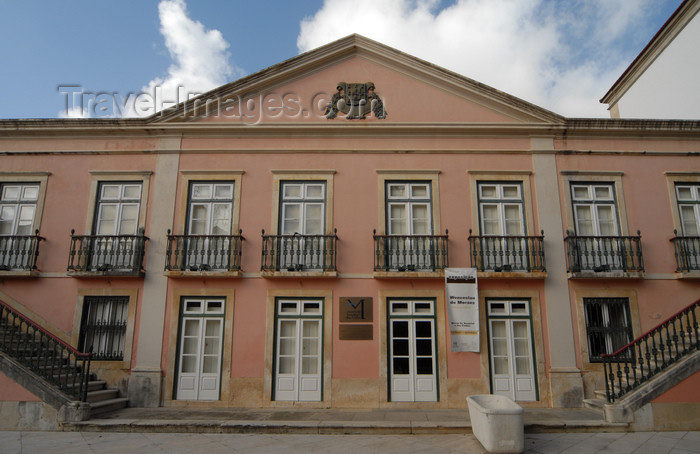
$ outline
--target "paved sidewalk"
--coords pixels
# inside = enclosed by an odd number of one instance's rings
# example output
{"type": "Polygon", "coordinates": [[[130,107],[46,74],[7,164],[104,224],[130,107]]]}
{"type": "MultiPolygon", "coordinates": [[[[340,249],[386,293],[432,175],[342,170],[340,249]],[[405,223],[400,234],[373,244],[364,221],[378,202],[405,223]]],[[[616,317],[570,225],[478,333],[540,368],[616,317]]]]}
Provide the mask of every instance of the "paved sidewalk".
{"type": "MultiPolygon", "coordinates": [[[[242,434],[134,433],[58,432],[0,431],[0,451],[4,454],[33,454],[130,453],[196,453],[217,454],[256,453],[264,454],[277,453],[292,454],[329,453],[338,454],[385,453],[390,454],[433,453],[448,454],[485,453],[484,449],[472,434],[422,435],[320,435],[298,434],[242,434]]],[[[667,454],[700,453],[700,432],[640,432],[636,433],[557,433],[525,434],[525,453],[531,454],[578,453],[640,453],[667,454]]]]}
{"type": "MultiPolygon", "coordinates": [[[[409,409],[403,408],[381,409],[317,409],[284,407],[274,408],[242,409],[233,408],[197,409],[182,407],[161,407],[157,408],[125,408],[88,421],[64,424],[64,431],[127,432],[216,433],[319,434],[463,434],[472,432],[468,409],[409,409]]],[[[628,425],[607,423],[600,412],[584,408],[576,409],[526,408],[524,415],[525,432],[559,432],[623,432],[629,430],[628,425]]]]}

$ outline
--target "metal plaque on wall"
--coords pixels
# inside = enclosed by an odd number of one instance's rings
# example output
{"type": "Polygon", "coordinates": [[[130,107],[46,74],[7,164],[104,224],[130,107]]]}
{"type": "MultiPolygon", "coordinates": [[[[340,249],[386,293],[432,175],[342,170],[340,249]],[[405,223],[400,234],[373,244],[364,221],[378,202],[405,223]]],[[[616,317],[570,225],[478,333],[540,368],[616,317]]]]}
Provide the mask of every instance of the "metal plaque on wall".
{"type": "Polygon", "coordinates": [[[339,327],[339,340],[373,340],[373,324],[340,324],[339,327]]]}
{"type": "Polygon", "coordinates": [[[373,321],[373,297],[340,297],[339,320],[342,323],[364,323],[373,321]]]}

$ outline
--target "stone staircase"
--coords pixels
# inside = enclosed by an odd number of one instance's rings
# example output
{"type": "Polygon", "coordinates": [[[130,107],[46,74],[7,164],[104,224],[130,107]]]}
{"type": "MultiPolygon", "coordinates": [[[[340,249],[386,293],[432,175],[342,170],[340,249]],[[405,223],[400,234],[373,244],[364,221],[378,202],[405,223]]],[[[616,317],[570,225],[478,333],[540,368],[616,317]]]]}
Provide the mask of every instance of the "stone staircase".
{"type": "Polygon", "coordinates": [[[6,303],[0,300],[0,370],[48,404],[59,410],[66,405],[80,406],[78,402],[86,402],[89,406],[89,411],[85,411],[84,405],[78,420],[127,407],[128,399],[119,396],[119,390],[108,388],[106,381],[98,379],[94,373],[90,371],[90,355],[78,351],[12,308],[6,303]]]}
{"type": "Polygon", "coordinates": [[[606,390],[595,390],[593,398],[583,400],[585,407],[603,412],[608,422],[629,422],[634,412],[685,379],[700,370],[700,299],[611,355],[604,355],[604,365],[606,386],[606,390]]]}

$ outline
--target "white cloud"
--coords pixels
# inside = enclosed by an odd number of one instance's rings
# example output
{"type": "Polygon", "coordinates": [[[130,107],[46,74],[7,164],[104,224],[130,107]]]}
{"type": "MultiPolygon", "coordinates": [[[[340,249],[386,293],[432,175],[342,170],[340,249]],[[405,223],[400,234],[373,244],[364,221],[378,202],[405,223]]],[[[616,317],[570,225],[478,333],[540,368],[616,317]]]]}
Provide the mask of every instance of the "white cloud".
{"type": "Polygon", "coordinates": [[[167,72],[166,76],[153,79],[142,89],[141,104],[136,106],[134,102],[128,102],[123,116],[147,116],[164,107],[169,107],[175,101],[184,101],[185,97],[205,92],[228,82],[230,78],[242,75],[242,71],[230,63],[228,49],[229,45],[219,30],[207,30],[203,24],[189,17],[185,0],[162,0],[158,6],[161,25],[160,31],[165,40],[165,44],[173,61],[167,72]]]}
{"type": "Polygon", "coordinates": [[[90,118],[90,114],[89,109],[79,106],[75,106],[71,107],[67,107],[65,110],[61,110],[58,114],[58,118],[90,118]]]}
{"type": "Polygon", "coordinates": [[[297,42],[300,53],[353,33],[358,33],[426,60],[558,113],[572,117],[608,117],[606,107],[598,102],[629,62],[630,55],[623,58],[612,44],[633,27],[645,8],[654,0],[460,0],[438,11],[438,0],[354,0],[351,8],[342,0],[327,0],[314,16],[303,20],[297,42]]]}

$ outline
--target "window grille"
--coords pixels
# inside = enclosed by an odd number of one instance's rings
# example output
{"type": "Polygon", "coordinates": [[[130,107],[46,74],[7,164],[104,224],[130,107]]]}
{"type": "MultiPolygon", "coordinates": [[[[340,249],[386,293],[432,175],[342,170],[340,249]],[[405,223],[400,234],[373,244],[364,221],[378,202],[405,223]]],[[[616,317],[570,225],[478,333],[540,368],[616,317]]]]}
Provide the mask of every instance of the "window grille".
{"type": "Polygon", "coordinates": [[[612,354],[632,341],[633,337],[629,311],[629,303],[627,298],[584,298],[583,302],[586,322],[589,357],[590,362],[602,362],[601,354],[612,354]]]}
{"type": "Polygon", "coordinates": [[[93,360],[123,361],[129,298],[128,296],[86,296],[84,300],[80,339],[80,350],[86,352],[93,352],[93,360]]]}

